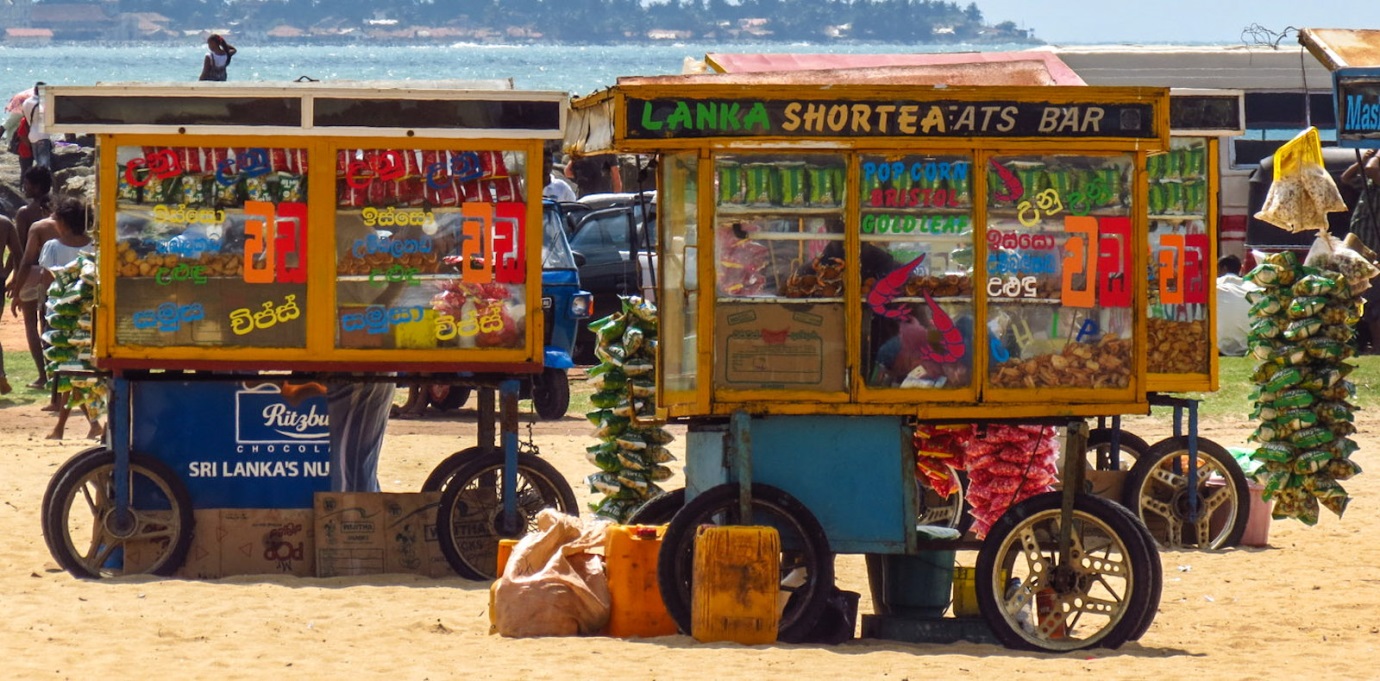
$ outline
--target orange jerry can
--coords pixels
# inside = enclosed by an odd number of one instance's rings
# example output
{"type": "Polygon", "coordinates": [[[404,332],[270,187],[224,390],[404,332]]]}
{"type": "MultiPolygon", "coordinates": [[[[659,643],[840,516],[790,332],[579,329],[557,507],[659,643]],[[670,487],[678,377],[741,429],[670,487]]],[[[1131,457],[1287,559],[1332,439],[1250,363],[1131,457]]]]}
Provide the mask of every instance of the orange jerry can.
{"type": "Polygon", "coordinates": [[[704,526],[699,529],[695,539],[692,592],[692,636],[700,642],[731,641],[748,645],[773,643],[777,641],[779,618],[777,603],[780,586],[780,541],[776,528],[757,526],[704,526]]]}
{"type": "Polygon", "coordinates": [[[605,633],[610,636],[623,638],[673,635],[677,633],[676,624],[667,611],[660,593],[657,576],[659,551],[666,526],[619,525],[610,528],[605,545],[606,570],[611,597],[611,614],[605,633]]]}

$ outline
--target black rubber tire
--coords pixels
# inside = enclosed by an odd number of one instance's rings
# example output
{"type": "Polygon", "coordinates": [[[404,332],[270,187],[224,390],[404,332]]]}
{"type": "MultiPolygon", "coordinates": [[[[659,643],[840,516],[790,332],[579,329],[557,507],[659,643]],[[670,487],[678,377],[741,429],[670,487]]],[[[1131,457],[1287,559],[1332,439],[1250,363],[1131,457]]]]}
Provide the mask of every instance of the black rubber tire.
{"type": "Polygon", "coordinates": [[[1153,536],[1138,516],[1120,503],[1114,503],[1110,505],[1120,513],[1124,514],[1137,530],[1146,549],[1154,557],[1149,563],[1154,586],[1151,592],[1151,601],[1147,606],[1144,614],[1139,623],[1132,631],[1128,640],[1135,641],[1140,639],[1148,630],[1157,614],[1163,590],[1163,563],[1153,536]]]}
{"type": "Polygon", "coordinates": [[[1052,492],[1035,496],[1012,506],[996,521],[979,552],[976,569],[977,595],[980,613],[1000,642],[1010,648],[1049,652],[1063,652],[1098,647],[1119,648],[1141,627],[1162,586],[1152,562],[1158,562],[1158,555],[1148,546],[1129,516],[1116,508],[1116,503],[1083,493],[1074,497],[1074,549],[1080,557],[1073,561],[1073,578],[1067,585],[1059,585],[1061,568],[1056,570],[1058,522],[1061,514],[1062,492],[1052,492]],[[1105,619],[1104,623],[1091,622],[1086,634],[1079,630],[1088,611],[1066,613],[1060,626],[1064,633],[1051,635],[1035,628],[1027,632],[1019,621],[1035,598],[1029,591],[1044,591],[1046,581],[1061,604],[1072,607],[1091,602],[1090,592],[1111,610],[1090,615],[1105,619]],[[1011,588],[1001,570],[1020,583],[1011,588]],[[1017,565],[1030,572],[1025,575],[1014,574],[1017,565]],[[1009,609],[1007,592],[1014,589],[1013,594],[1009,609]],[[1115,570],[1100,569],[1112,565],[1120,566],[1115,570]],[[1039,555],[1029,555],[1034,548],[1039,555]]]}
{"type": "Polygon", "coordinates": [[[463,449],[452,454],[437,465],[428,476],[421,488],[421,492],[439,492],[444,491],[446,484],[464,464],[485,452],[485,448],[476,446],[463,449]]]}
{"type": "Polygon", "coordinates": [[[181,566],[190,547],[194,521],[190,498],[185,486],[172,470],[159,460],[147,455],[132,454],[130,458],[131,512],[135,515],[136,527],[145,530],[121,537],[111,535],[106,522],[114,509],[114,452],[106,449],[98,453],[85,452],[69,461],[70,466],[62,476],[55,476],[44,496],[43,509],[43,535],[56,562],[77,578],[95,578],[133,574],[171,575],[181,566]],[[161,545],[157,557],[140,571],[134,573],[104,565],[116,549],[123,551],[130,541],[156,541],[161,545]],[[74,510],[83,511],[73,505],[80,497],[86,501],[85,509],[91,512],[90,527],[78,532],[84,541],[91,541],[91,547],[79,549],[74,541],[71,524],[74,510]],[[159,501],[166,502],[167,508],[141,508],[141,499],[150,489],[135,489],[149,485],[157,490],[159,501]],[[107,541],[97,543],[96,527],[107,528],[99,534],[107,541]]]}
{"type": "MultiPolygon", "coordinates": [[[[1095,470],[1114,470],[1110,464],[1110,451],[1114,432],[1113,428],[1097,428],[1089,432],[1087,443],[1087,452],[1092,455],[1092,464],[1095,470]]],[[[1123,429],[1117,440],[1120,470],[1129,470],[1134,463],[1149,452],[1150,446],[1144,439],[1123,429]]]]}
{"type": "Polygon", "coordinates": [[[679,488],[674,490],[664,491],[645,501],[630,514],[626,522],[635,525],[659,525],[668,524],[679,510],[685,505],[686,492],[684,488],[679,488]]]}
{"type": "Polygon", "coordinates": [[[51,477],[49,483],[45,488],[40,507],[40,524],[44,525],[43,532],[45,543],[51,555],[55,555],[56,551],[48,535],[46,520],[50,515],[56,513],[56,509],[51,508],[54,492],[62,478],[85,459],[90,457],[102,455],[108,451],[105,446],[95,446],[79,451],[62,464],[61,464],[51,477]]]}
{"type": "Polygon", "coordinates": [[[447,560],[461,577],[478,580],[491,580],[497,577],[497,552],[500,539],[516,539],[535,529],[536,514],[543,508],[552,508],[570,515],[579,515],[578,503],[572,488],[560,473],[549,463],[534,455],[518,453],[517,490],[518,527],[515,533],[504,532],[498,525],[503,509],[501,488],[504,457],[502,451],[489,451],[473,457],[458,468],[445,486],[438,509],[437,530],[439,545],[447,560]],[[462,545],[461,538],[470,543],[462,545]]]}
{"type": "Polygon", "coordinates": [[[431,406],[439,411],[451,411],[461,408],[467,401],[472,390],[467,386],[443,384],[430,384],[425,386],[426,394],[428,402],[431,406]]]}
{"type": "Polygon", "coordinates": [[[566,370],[546,368],[539,377],[534,378],[531,390],[531,397],[535,411],[542,420],[558,420],[564,417],[569,408],[571,396],[566,370]]]}
{"type": "Polygon", "coordinates": [[[968,485],[968,477],[965,471],[951,468],[958,478],[959,488],[956,494],[958,499],[944,499],[935,494],[927,494],[931,489],[924,477],[917,474],[917,523],[954,528],[961,534],[966,534],[972,525],[971,504],[967,502],[966,493],[968,485]]]}
{"type": "Polygon", "coordinates": [[[1206,506],[1205,518],[1209,526],[1187,536],[1186,475],[1173,473],[1166,468],[1179,459],[1186,463],[1188,454],[1188,436],[1169,437],[1153,445],[1144,457],[1139,458],[1127,476],[1123,493],[1123,504],[1141,518],[1158,544],[1168,548],[1183,548],[1224,549],[1236,546],[1244,533],[1249,519],[1250,494],[1245,475],[1230,453],[1220,445],[1201,436],[1197,438],[1199,466],[1198,483],[1199,501],[1206,506]],[[1210,518],[1217,506],[1227,506],[1229,516],[1219,531],[1211,534],[1210,518]],[[1214,477],[1221,483],[1212,491],[1207,482],[1214,477]],[[1172,529],[1176,523],[1179,528],[1177,534],[1172,529]],[[1168,480],[1160,475],[1174,478],[1172,483],[1168,480]]]}
{"type": "Polygon", "coordinates": [[[692,622],[691,601],[695,538],[700,525],[770,525],[782,533],[783,554],[781,573],[783,577],[799,566],[806,569],[806,583],[793,592],[779,621],[778,640],[785,643],[797,642],[810,633],[820,617],[834,586],[834,557],[823,529],[813,514],[798,500],[778,488],[758,483],[752,485],[753,518],[746,522],[739,518],[739,487],[736,483],[720,485],[705,491],[684,505],[669,523],[658,557],[658,583],[666,608],[682,633],[690,634],[692,622]]]}

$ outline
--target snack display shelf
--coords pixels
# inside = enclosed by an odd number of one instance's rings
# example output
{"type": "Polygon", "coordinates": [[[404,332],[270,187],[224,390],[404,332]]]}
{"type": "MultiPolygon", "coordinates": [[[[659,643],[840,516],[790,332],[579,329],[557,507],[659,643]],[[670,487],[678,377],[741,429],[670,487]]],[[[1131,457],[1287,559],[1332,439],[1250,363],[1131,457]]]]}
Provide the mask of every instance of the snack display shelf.
{"type": "Polygon", "coordinates": [[[842,206],[828,207],[794,207],[767,205],[758,206],[734,204],[721,204],[716,207],[716,212],[721,216],[749,216],[753,217],[800,216],[842,216],[846,208],[842,206]]]}

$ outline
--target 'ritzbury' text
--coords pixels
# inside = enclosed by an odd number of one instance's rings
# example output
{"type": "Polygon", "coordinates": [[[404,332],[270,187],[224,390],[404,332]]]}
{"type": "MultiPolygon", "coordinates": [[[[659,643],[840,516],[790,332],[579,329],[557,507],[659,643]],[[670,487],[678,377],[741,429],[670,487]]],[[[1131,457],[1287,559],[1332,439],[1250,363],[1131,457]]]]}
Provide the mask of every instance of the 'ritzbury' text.
{"type": "Polygon", "coordinates": [[[1060,103],[1017,101],[845,101],[714,99],[627,99],[627,135],[631,138],[688,138],[756,136],[821,137],[1084,137],[1155,138],[1153,107],[1148,103],[1060,103]]]}

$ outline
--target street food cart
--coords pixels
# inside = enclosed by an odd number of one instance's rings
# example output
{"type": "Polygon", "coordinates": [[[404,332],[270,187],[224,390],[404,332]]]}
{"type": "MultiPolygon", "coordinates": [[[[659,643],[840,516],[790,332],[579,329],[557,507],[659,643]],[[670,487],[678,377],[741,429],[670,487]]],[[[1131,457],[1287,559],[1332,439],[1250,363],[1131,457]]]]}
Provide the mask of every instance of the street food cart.
{"type": "Polygon", "coordinates": [[[492,569],[499,536],[519,536],[540,506],[553,505],[574,513],[574,496],[553,467],[518,447],[518,384],[544,371],[542,277],[546,249],[540,188],[544,141],[560,138],[567,104],[563,93],[513,91],[509,83],[334,84],[313,82],[247,84],[140,84],[50,88],[45,92],[49,130],[96,135],[99,286],[91,361],[111,378],[109,447],[89,448],[57,471],[43,503],[45,536],[59,565],[80,576],[175,571],[189,548],[193,507],[311,508],[313,492],[328,489],[331,465],[327,389],[346,382],[408,382],[434,373],[480,389],[477,446],[464,457],[449,457],[432,477],[443,482],[441,547],[462,576],[492,569]]]}
{"type": "Polygon", "coordinates": [[[631,78],[573,103],[566,148],[588,154],[606,149],[658,155],[659,321],[658,406],[668,418],[687,423],[686,502],[669,525],[659,564],[662,596],[683,630],[688,630],[694,527],[706,523],[774,525],[781,533],[783,582],[792,593],[780,621],[782,640],[797,638],[814,624],[833,586],[833,553],[915,554],[953,549],[961,543],[923,539],[918,535],[913,432],[918,425],[950,422],[1066,425],[1065,492],[1037,495],[1010,508],[981,544],[976,575],[979,610],[997,638],[1011,646],[1052,651],[1119,645],[1142,634],[1153,617],[1161,580],[1157,549],[1142,524],[1116,504],[1080,492],[1087,417],[1148,412],[1147,258],[1146,174],[1137,171],[1169,148],[1168,90],[1151,88],[1031,87],[949,87],[899,82],[823,83],[754,74],[631,78]]]}

